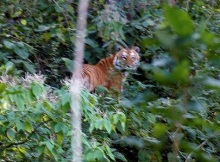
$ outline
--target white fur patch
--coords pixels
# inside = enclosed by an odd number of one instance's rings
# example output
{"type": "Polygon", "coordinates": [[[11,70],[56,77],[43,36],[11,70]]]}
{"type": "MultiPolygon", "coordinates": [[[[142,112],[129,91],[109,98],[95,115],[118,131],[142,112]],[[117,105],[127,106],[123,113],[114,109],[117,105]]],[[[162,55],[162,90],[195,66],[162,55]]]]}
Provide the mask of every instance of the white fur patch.
{"type": "Polygon", "coordinates": [[[127,53],[126,52],[122,52],[122,56],[125,57],[127,56],[127,53]]]}
{"type": "Polygon", "coordinates": [[[135,55],[132,51],[130,55],[131,59],[133,57],[135,57],[135,55]]]}

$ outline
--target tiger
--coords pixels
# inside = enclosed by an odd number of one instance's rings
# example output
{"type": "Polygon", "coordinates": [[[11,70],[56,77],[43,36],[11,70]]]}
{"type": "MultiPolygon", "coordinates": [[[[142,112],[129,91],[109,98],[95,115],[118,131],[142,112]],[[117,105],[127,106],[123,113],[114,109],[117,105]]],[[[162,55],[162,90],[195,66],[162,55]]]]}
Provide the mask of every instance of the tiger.
{"type": "Polygon", "coordinates": [[[94,65],[88,64],[83,64],[82,66],[82,70],[79,78],[80,80],[80,84],[82,84],[83,88],[88,90],[90,92],[94,92],[96,88],[96,87],[101,86],[106,87],[108,90],[113,89],[117,90],[119,92],[123,91],[122,90],[122,82],[124,82],[127,76],[129,71],[133,71],[136,70],[139,64],[140,60],[139,51],[140,53],[140,48],[136,46],[131,48],[125,48],[121,46],[118,46],[117,49],[116,53],[112,54],[108,57],[101,59],[98,63],[94,65]]]}

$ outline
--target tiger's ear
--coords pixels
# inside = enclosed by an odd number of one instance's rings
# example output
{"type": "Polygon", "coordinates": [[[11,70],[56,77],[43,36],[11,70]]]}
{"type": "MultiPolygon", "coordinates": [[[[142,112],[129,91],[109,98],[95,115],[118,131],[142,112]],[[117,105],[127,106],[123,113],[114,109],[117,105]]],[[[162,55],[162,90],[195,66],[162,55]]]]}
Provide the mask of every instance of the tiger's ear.
{"type": "Polygon", "coordinates": [[[140,52],[140,48],[138,46],[134,46],[133,48],[138,54],[140,52]]]}
{"type": "Polygon", "coordinates": [[[124,48],[124,47],[118,44],[116,46],[116,50],[117,52],[124,48]]]}

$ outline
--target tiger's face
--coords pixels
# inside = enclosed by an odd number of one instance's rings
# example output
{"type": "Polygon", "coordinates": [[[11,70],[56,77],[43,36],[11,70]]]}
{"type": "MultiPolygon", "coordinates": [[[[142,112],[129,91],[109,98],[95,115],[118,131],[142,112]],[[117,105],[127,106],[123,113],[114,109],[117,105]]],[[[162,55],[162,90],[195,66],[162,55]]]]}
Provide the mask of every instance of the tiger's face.
{"type": "Polygon", "coordinates": [[[140,50],[139,47],[135,47],[130,49],[120,48],[119,50],[115,55],[113,62],[113,64],[115,68],[116,69],[121,71],[125,71],[136,70],[140,61],[140,57],[138,53],[139,53],[140,50]]]}

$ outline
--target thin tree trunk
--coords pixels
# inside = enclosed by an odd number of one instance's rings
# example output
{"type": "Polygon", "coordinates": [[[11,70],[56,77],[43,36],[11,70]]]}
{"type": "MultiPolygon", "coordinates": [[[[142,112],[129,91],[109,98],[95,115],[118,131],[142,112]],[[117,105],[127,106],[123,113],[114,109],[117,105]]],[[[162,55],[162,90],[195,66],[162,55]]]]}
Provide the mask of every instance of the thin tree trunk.
{"type": "Polygon", "coordinates": [[[177,2],[177,0],[169,0],[169,4],[172,6],[175,6],[177,2]]]}
{"type": "Polygon", "coordinates": [[[73,157],[72,162],[82,162],[82,140],[81,119],[81,96],[80,98],[81,90],[81,86],[79,80],[80,74],[82,70],[82,66],[84,53],[85,43],[86,30],[87,18],[88,0],[79,0],[78,9],[77,28],[76,35],[75,50],[74,69],[73,74],[75,82],[74,81],[70,88],[71,94],[71,111],[72,117],[71,115],[72,121],[72,125],[73,131],[72,142],[71,147],[72,145],[73,157]],[[77,71],[75,70],[78,69],[77,71]]]}

